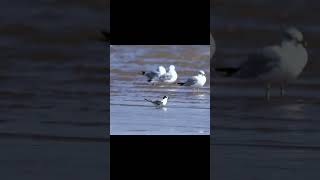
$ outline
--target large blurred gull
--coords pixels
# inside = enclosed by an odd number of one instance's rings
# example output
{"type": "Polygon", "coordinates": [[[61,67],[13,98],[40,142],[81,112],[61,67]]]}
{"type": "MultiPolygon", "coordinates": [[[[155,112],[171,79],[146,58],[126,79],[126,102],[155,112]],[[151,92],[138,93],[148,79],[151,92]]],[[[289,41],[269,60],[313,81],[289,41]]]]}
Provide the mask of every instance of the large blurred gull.
{"type": "Polygon", "coordinates": [[[278,45],[269,46],[261,49],[258,51],[248,56],[248,58],[240,67],[236,68],[225,68],[215,69],[218,71],[222,71],[226,72],[228,76],[244,79],[252,79],[257,80],[266,84],[266,97],[268,101],[270,98],[270,92],[271,84],[276,84],[280,85],[281,89],[281,96],[285,95],[284,94],[284,86],[289,82],[297,78],[303,70],[307,62],[308,58],[308,54],[305,48],[306,44],[304,40],[303,35],[298,29],[292,27],[285,30],[283,34],[282,42],[278,45]]]}

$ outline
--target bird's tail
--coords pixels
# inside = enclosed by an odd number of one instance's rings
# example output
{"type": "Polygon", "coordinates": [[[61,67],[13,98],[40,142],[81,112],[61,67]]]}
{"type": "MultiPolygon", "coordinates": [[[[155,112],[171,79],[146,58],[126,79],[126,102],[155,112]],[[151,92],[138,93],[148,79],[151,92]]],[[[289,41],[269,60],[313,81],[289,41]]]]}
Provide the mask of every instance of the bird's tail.
{"type": "Polygon", "coordinates": [[[145,98],[144,100],[149,102],[153,102],[152,101],[145,98]]]}
{"type": "Polygon", "coordinates": [[[146,72],[144,71],[140,72],[143,74],[141,75],[145,75],[146,72]]]}
{"type": "Polygon", "coordinates": [[[215,71],[218,72],[224,72],[226,77],[230,77],[234,75],[235,73],[239,71],[239,68],[215,68],[215,71]]]}
{"type": "Polygon", "coordinates": [[[186,83],[177,83],[178,85],[182,86],[186,83]]]}

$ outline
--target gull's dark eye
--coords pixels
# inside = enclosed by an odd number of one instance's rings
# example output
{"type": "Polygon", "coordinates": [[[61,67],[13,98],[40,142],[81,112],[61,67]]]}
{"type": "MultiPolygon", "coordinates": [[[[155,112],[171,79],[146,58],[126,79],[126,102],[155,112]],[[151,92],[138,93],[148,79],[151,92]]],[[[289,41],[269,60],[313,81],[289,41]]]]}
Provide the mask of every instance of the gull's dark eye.
{"type": "Polygon", "coordinates": [[[293,36],[292,38],[291,34],[287,33],[284,33],[284,36],[286,39],[293,40],[293,36]]]}

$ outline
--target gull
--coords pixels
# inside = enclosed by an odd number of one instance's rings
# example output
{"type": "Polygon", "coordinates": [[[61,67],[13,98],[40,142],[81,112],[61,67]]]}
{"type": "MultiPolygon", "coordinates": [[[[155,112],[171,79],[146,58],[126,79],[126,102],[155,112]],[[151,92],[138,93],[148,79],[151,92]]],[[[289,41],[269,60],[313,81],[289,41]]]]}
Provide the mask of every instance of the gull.
{"type": "Polygon", "coordinates": [[[186,82],[180,83],[176,83],[179,84],[181,86],[188,86],[196,88],[198,88],[198,91],[200,87],[203,87],[206,81],[206,79],[205,72],[202,70],[200,70],[198,74],[199,75],[193,76],[185,81],[186,82]]]}
{"type": "Polygon", "coordinates": [[[156,69],[158,70],[152,71],[142,71],[142,75],[146,76],[148,78],[148,82],[150,82],[154,83],[156,81],[162,76],[166,74],[166,69],[162,66],[160,66],[156,69]]]}
{"type": "Polygon", "coordinates": [[[169,84],[173,83],[177,80],[178,76],[177,72],[175,71],[175,67],[174,65],[170,65],[169,67],[169,71],[168,72],[164,74],[159,77],[159,81],[165,83],[169,84]]]}
{"type": "MultiPolygon", "coordinates": [[[[300,75],[304,68],[307,63],[308,58],[308,54],[306,48],[306,44],[304,40],[303,35],[297,28],[291,27],[285,30],[283,34],[282,42],[277,45],[269,46],[265,47],[254,53],[250,55],[246,61],[241,65],[237,68],[222,68],[222,71],[226,72],[228,77],[230,76],[242,79],[251,79],[256,80],[265,84],[266,86],[266,93],[265,95],[267,100],[270,100],[270,94],[271,84],[279,84],[281,89],[281,96],[284,96],[284,86],[289,82],[295,79],[300,75]]],[[[215,70],[220,71],[219,68],[215,70]]]]}
{"type": "Polygon", "coordinates": [[[162,96],[164,97],[160,100],[153,100],[145,99],[145,101],[151,102],[153,104],[159,107],[159,106],[162,107],[160,106],[165,106],[167,104],[168,96],[162,96]]]}

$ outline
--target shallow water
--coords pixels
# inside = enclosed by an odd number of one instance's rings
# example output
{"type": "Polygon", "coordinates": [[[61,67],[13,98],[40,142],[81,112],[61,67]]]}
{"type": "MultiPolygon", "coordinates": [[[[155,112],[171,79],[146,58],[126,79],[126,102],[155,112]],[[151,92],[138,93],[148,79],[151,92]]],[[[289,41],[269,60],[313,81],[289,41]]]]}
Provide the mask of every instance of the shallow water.
{"type": "Polygon", "coordinates": [[[211,82],[209,69],[210,65],[209,56],[209,46],[111,46],[111,52],[110,77],[111,81],[110,98],[110,127],[112,135],[135,134],[151,134],[182,135],[187,134],[202,135],[209,134],[210,122],[210,88],[208,83],[197,92],[187,87],[180,87],[177,85],[159,85],[153,86],[147,83],[146,78],[140,74],[142,70],[154,70],[160,65],[164,65],[167,69],[171,64],[175,65],[178,76],[178,81],[182,81],[186,79],[190,76],[196,75],[198,70],[203,69],[207,75],[207,82],[211,82]],[[167,106],[163,108],[157,108],[144,100],[144,98],[153,99],[160,99],[165,95],[169,96],[167,106]]]}
{"type": "Polygon", "coordinates": [[[289,1],[285,0],[276,2],[251,0],[244,2],[228,0],[224,1],[216,0],[211,10],[211,25],[217,45],[217,52],[215,58],[216,66],[237,65],[251,52],[258,48],[275,43],[280,35],[282,25],[294,25],[301,29],[308,43],[309,61],[300,77],[286,87],[286,97],[280,97],[280,88],[273,85],[271,101],[267,102],[264,98],[265,90],[263,84],[243,82],[217,77],[212,81],[214,90],[212,96],[214,103],[212,110],[211,133],[211,179],[294,179],[320,179],[317,170],[319,166],[320,136],[320,87],[319,70],[320,66],[319,55],[319,31],[317,19],[319,11],[309,11],[319,5],[318,1],[310,1],[303,3],[305,1],[289,1]]]}

